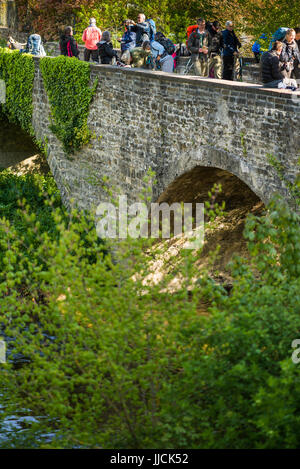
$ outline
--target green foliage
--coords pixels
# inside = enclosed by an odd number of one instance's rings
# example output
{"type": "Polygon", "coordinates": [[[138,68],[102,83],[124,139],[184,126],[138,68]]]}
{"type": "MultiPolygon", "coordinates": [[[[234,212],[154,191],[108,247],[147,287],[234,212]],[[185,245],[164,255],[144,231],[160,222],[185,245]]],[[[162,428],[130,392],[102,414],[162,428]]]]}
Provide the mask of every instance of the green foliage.
{"type": "Polygon", "coordinates": [[[0,79],[4,80],[6,85],[6,101],[4,104],[0,104],[0,111],[12,122],[17,123],[26,131],[33,135],[33,129],[31,124],[33,107],[32,102],[32,98],[34,75],[35,69],[32,55],[22,54],[18,51],[12,51],[6,48],[0,49],[0,79]]]}
{"type": "MultiPolygon", "coordinates": [[[[9,222],[14,228],[19,238],[23,238],[23,242],[32,244],[34,248],[38,245],[36,236],[31,236],[26,240],[27,229],[26,229],[28,221],[24,215],[26,210],[29,217],[34,217],[36,225],[36,231],[41,233],[46,232],[52,239],[56,239],[58,234],[55,223],[51,217],[51,213],[55,208],[60,207],[63,211],[59,191],[51,175],[44,176],[36,174],[27,174],[19,177],[8,170],[2,170],[0,173],[0,218],[9,222]]],[[[3,268],[2,259],[3,250],[1,246],[0,251],[0,268],[3,268]]],[[[66,213],[63,217],[67,218],[66,213]]],[[[26,257],[26,250],[24,254],[26,257]]]]}
{"type": "Polygon", "coordinates": [[[17,0],[19,21],[26,27],[31,23],[31,29],[38,31],[44,35],[47,40],[57,38],[60,29],[68,23],[75,27],[77,39],[81,40],[82,31],[88,24],[89,17],[94,16],[98,21],[99,26],[102,30],[109,29],[112,33],[113,37],[117,37],[121,33],[122,21],[128,17],[135,19],[138,13],[142,12],[149,18],[153,18],[156,22],[159,30],[163,31],[177,41],[184,42],[186,38],[186,29],[188,25],[195,24],[196,19],[201,16],[210,21],[219,20],[224,28],[228,18],[235,22],[235,30],[239,33],[253,34],[257,38],[263,32],[270,35],[280,26],[296,27],[299,16],[299,1],[284,0],[280,2],[276,0],[232,0],[224,2],[223,0],[166,0],[136,0],[130,4],[125,0],[71,0],[64,2],[57,0],[17,0]]]}
{"type": "Polygon", "coordinates": [[[263,32],[269,35],[269,39],[275,31],[280,27],[291,27],[289,28],[299,27],[299,1],[290,2],[287,0],[283,0],[279,2],[276,0],[262,0],[258,2],[257,0],[251,0],[249,4],[249,12],[248,27],[249,31],[259,36],[263,32]]]}
{"type": "Polygon", "coordinates": [[[300,203],[300,158],[298,159],[297,166],[299,170],[295,181],[293,182],[286,178],[284,165],[272,154],[267,154],[268,160],[271,165],[275,170],[281,181],[283,181],[289,192],[290,197],[294,204],[295,208],[299,207],[300,203]]]}
{"type": "MultiPolygon", "coordinates": [[[[230,295],[194,266],[200,252],[184,251],[176,255],[176,275],[181,279],[178,288],[169,292],[174,273],[165,275],[157,284],[148,279],[153,273],[150,261],[158,254],[150,241],[129,239],[116,243],[113,239],[109,245],[111,254],[105,255],[104,246],[99,244],[93,220],[73,211],[67,223],[59,207],[51,211],[50,217],[58,234],[54,237],[37,228],[36,218],[25,207],[20,214],[23,218],[21,238],[13,220],[1,220],[0,229],[3,264],[0,275],[0,320],[3,335],[8,343],[8,364],[1,365],[0,391],[10,398],[0,414],[0,419],[12,412],[16,415],[25,413],[36,421],[24,423],[21,430],[2,434],[2,447],[109,448],[252,448],[298,447],[300,433],[292,430],[299,427],[299,367],[291,362],[291,342],[300,335],[300,243],[299,216],[279,199],[273,201],[264,217],[249,217],[245,230],[250,259],[236,258],[232,263],[233,288],[230,295]],[[199,314],[199,305],[204,299],[210,303],[209,314],[199,314]]],[[[216,186],[211,195],[220,192],[216,186]]]]}
{"type": "Polygon", "coordinates": [[[84,144],[88,143],[91,137],[91,133],[88,127],[87,122],[89,107],[97,86],[97,81],[90,87],[90,67],[88,63],[82,62],[74,58],[60,56],[56,58],[45,57],[40,60],[40,67],[51,107],[52,119],[51,129],[56,136],[62,141],[64,150],[69,154],[81,148],[84,144]]]}

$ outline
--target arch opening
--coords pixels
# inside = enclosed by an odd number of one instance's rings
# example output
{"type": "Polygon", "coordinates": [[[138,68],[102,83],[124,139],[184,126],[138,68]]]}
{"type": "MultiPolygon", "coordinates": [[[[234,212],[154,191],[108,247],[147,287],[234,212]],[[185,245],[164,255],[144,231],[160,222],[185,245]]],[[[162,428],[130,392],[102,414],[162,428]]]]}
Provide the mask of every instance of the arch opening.
{"type": "MultiPolygon", "coordinates": [[[[210,270],[211,276],[221,283],[228,286],[232,283],[228,265],[235,253],[248,258],[247,243],[243,235],[246,218],[251,213],[258,216],[263,214],[265,206],[258,196],[242,181],[236,176],[224,170],[212,167],[197,166],[174,180],[159,197],[157,202],[172,204],[176,202],[192,203],[194,210],[196,203],[204,203],[210,200],[208,193],[215,184],[221,184],[222,192],[217,195],[215,202],[221,205],[225,201],[225,216],[218,217],[211,228],[207,215],[205,220],[204,246],[200,258],[199,267],[210,267],[210,252],[215,250],[218,244],[220,248],[219,254],[210,270]]],[[[175,237],[171,243],[177,243],[175,237]]]]}
{"type": "Polygon", "coordinates": [[[30,136],[17,125],[9,122],[2,114],[0,117],[0,169],[4,169],[18,164],[29,158],[39,155],[40,151],[30,136]]]}

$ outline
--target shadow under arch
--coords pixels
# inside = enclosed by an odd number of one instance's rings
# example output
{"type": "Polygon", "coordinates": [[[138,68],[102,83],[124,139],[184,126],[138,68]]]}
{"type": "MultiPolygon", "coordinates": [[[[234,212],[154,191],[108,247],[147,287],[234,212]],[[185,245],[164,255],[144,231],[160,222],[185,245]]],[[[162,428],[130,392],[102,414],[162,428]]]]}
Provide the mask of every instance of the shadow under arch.
{"type": "Polygon", "coordinates": [[[222,192],[218,195],[215,202],[220,204],[225,200],[225,208],[226,216],[218,218],[211,228],[205,223],[204,243],[199,262],[199,269],[202,267],[208,267],[213,278],[223,284],[230,286],[232,281],[228,265],[235,253],[247,258],[249,256],[247,246],[247,242],[244,237],[243,233],[247,216],[251,213],[258,216],[262,215],[265,208],[264,204],[258,196],[242,181],[236,176],[222,169],[210,167],[196,166],[175,179],[163,192],[158,198],[156,202],[172,204],[176,202],[193,203],[191,204],[202,203],[210,200],[208,194],[214,184],[221,184],[222,188],[222,192]],[[214,262],[213,266],[210,265],[210,252],[215,250],[218,244],[220,247],[219,255],[214,262]],[[214,272],[218,272],[217,276],[214,272]]]}
{"type": "Polygon", "coordinates": [[[4,169],[17,164],[24,160],[40,153],[39,149],[34,142],[31,136],[21,129],[21,127],[16,124],[10,123],[4,116],[0,114],[0,169],[4,169]]]}
{"type": "Polygon", "coordinates": [[[220,203],[224,200],[226,203],[226,210],[232,210],[241,207],[251,207],[261,202],[261,200],[245,183],[236,176],[227,171],[218,168],[198,166],[196,166],[175,179],[158,198],[157,202],[166,202],[170,204],[175,202],[196,203],[202,203],[209,200],[208,193],[212,188],[214,184],[219,184],[223,187],[221,194],[217,196],[216,202],[220,203]]]}
{"type": "MultiPolygon", "coordinates": [[[[284,197],[288,196],[286,192],[282,187],[282,184],[278,175],[275,170],[267,161],[264,169],[260,169],[255,165],[252,157],[244,158],[227,150],[214,148],[206,146],[202,146],[183,154],[179,157],[171,158],[165,162],[159,164],[157,168],[153,168],[156,173],[157,183],[154,189],[153,199],[158,200],[171,184],[179,178],[199,167],[224,171],[236,177],[242,182],[265,204],[269,202],[274,192],[279,192],[284,197]]],[[[205,177],[209,175],[208,171],[205,175],[205,177]]]]}

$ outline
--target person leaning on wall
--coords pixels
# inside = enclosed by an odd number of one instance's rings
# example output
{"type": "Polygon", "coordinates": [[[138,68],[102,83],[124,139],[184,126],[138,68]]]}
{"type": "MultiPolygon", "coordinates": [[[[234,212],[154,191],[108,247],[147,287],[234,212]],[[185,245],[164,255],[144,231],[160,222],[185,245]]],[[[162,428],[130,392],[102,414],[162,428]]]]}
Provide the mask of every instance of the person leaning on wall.
{"type": "Polygon", "coordinates": [[[75,57],[79,59],[79,51],[77,43],[74,38],[73,35],[73,30],[71,26],[67,26],[64,30],[63,34],[61,35],[60,42],[60,46],[61,54],[65,56],[71,57],[75,57]]]}

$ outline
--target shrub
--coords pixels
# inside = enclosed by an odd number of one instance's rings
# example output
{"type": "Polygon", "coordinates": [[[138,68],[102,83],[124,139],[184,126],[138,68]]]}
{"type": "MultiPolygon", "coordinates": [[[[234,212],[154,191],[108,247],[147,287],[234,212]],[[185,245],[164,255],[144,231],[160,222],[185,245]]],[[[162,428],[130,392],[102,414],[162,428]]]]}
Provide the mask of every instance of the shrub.
{"type": "Polygon", "coordinates": [[[250,261],[238,258],[232,263],[233,287],[230,295],[203,273],[194,269],[195,252],[183,251],[176,259],[176,274],[182,279],[179,288],[171,293],[169,284],[174,273],[165,276],[157,285],[147,282],[154,248],[138,240],[128,240],[111,246],[110,252],[105,256],[104,246],[99,244],[92,220],[74,211],[66,224],[60,207],[50,212],[58,234],[55,239],[37,229],[35,220],[24,211],[23,238],[19,238],[14,227],[2,218],[1,225],[1,244],[3,251],[3,268],[0,278],[1,325],[8,344],[9,358],[0,375],[2,390],[9,394],[10,402],[1,418],[20,407],[37,420],[15,434],[10,443],[4,441],[3,446],[28,447],[151,448],[243,448],[298,447],[299,433],[291,435],[293,422],[297,429],[299,404],[296,391],[299,379],[299,368],[291,363],[291,342],[299,335],[299,261],[300,249],[299,216],[278,199],[270,205],[269,212],[262,218],[250,217],[244,233],[249,242],[250,261]],[[204,298],[210,302],[209,314],[199,314],[199,304],[204,298]],[[280,399],[288,395],[286,407],[280,399]]]}
{"type": "Polygon", "coordinates": [[[69,154],[79,149],[90,140],[91,133],[87,125],[87,120],[89,111],[89,107],[97,86],[97,80],[90,88],[90,65],[73,58],[60,56],[55,58],[46,57],[41,59],[40,66],[46,90],[49,98],[53,120],[52,119],[51,129],[57,136],[62,141],[64,150],[69,154]]]}
{"type": "Polygon", "coordinates": [[[18,51],[12,51],[6,48],[0,49],[0,79],[4,80],[6,85],[6,102],[0,105],[1,112],[12,122],[19,124],[24,130],[33,135],[33,129],[31,124],[33,107],[32,102],[32,96],[34,76],[34,64],[33,57],[28,54],[22,54],[18,51]]]}

